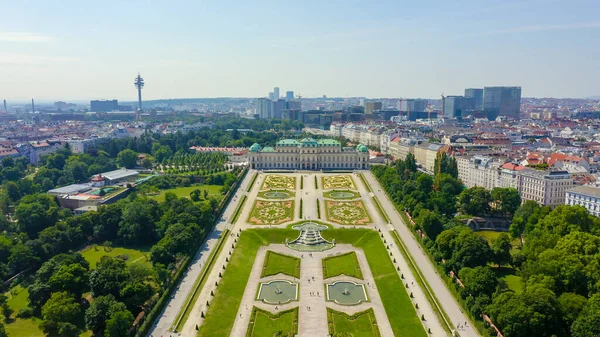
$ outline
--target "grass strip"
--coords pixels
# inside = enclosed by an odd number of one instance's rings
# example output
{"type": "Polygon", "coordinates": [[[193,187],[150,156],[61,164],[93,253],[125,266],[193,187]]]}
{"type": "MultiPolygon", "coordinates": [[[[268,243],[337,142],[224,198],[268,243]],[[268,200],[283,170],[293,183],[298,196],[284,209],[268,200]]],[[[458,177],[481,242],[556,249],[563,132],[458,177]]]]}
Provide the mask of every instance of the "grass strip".
{"type": "Polygon", "coordinates": [[[261,278],[273,275],[282,274],[291,276],[295,278],[300,278],[300,267],[301,261],[299,258],[287,255],[282,254],[269,250],[268,250],[265,257],[261,274],[261,278]]]}
{"type": "Polygon", "coordinates": [[[242,199],[238,205],[231,220],[231,224],[235,224],[247,199],[246,195],[244,195],[243,194],[242,199]]]}
{"type": "Polygon", "coordinates": [[[375,316],[372,308],[351,315],[328,308],[327,309],[327,315],[329,335],[333,336],[337,334],[347,334],[365,336],[379,337],[381,336],[375,316]]]}
{"type": "Polygon", "coordinates": [[[253,177],[247,188],[246,192],[250,192],[252,190],[252,186],[253,187],[258,175],[258,173],[254,173],[253,177]]]}
{"type": "Polygon", "coordinates": [[[386,222],[386,223],[390,224],[390,220],[387,214],[383,209],[381,206],[379,199],[375,196],[373,196],[373,199],[377,208],[379,213],[386,222]]]}
{"type": "Polygon", "coordinates": [[[202,289],[218,255],[219,255],[229,234],[229,229],[226,229],[222,234],[217,245],[210,255],[201,273],[194,283],[192,290],[187,297],[184,305],[179,312],[175,319],[174,323],[171,328],[171,331],[178,331],[183,328],[188,318],[194,303],[195,303],[200,293],[200,289],[202,289]]]}
{"type": "Polygon", "coordinates": [[[361,180],[363,184],[369,192],[372,192],[372,190],[370,186],[367,182],[365,177],[364,177],[363,173],[360,173],[359,175],[361,180]]]}
{"type": "Polygon", "coordinates": [[[431,305],[434,312],[439,321],[443,322],[442,326],[447,333],[451,335],[452,327],[451,321],[439,303],[439,301],[431,289],[428,283],[422,275],[420,270],[406,249],[397,232],[394,229],[391,233],[401,253],[405,259],[408,263],[411,270],[413,274],[417,276],[416,280],[420,287],[425,290],[425,295],[427,299],[431,305]]]}
{"type": "Polygon", "coordinates": [[[299,307],[297,307],[273,314],[265,310],[253,306],[253,308],[248,328],[246,333],[246,337],[270,337],[281,331],[284,332],[288,332],[292,336],[296,336],[298,333],[298,327],[299,307]]]}
{"type": "Polygon", "coordinates": [[[353,251],[346,253],[327,257],[322,259],[322,263],[323,275],[324,279],[342,275],[363,279],[362,271],[361,271],[356,253],[353,251]]]}

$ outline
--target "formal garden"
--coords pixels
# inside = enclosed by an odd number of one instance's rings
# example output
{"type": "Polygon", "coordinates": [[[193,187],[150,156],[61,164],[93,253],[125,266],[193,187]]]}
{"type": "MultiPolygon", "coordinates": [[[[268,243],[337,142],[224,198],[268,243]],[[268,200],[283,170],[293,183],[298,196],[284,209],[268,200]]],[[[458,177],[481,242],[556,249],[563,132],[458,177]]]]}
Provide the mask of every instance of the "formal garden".
{"type": "Polygon", "coordinates": [[[281,190],[273,190],[261,191],[258,193],[258,197],[264,199],[273,199],[277,200],[288,199],[292,198],[295,196],[295,192],[288,190],[283,190],[279,189],[281,190]]]}
{"type": "Polygon", "coordinates": [[[285,176],[279,175],[269,174],[265,176],[263,184],[260,190],[283,189],[289,189],[294,190],[296,187],[296,178],[294,177],[285,176]]]}
{"type": "Polygon", "coordinates": [[[294,336],[298,333],[298,307],[283,311],[274,314],[256,307],[253,307],[249,325],[247,330],[246,337],[255,337],[294,336]]]}
{"type": "Polygon", "coordinates": [[[359,337],[377,337],[381,336],[375,317],[373,309],[370,309],[350,315],[327,308],[327,316],[329,331],[329,335],[341,335],[348,334],[348,336],[359,337]]]}
{"type": "Polygon", "coordinates": [[[351,176],[349,175],[345,174],[343,175],[323,176],[322,179],[323,189],[356,189],[356,185],[355,185],[351,176]]]}
{"type": "MultiPolygon", "coordinates": [[[[242,231],[238,239],[238,243],[230,258],[230,262],[211,301],[203,323],[199,329],[199,337],[230,336],[246,288],[259,247],[271,244],[279,244],[298,238],[298,233],[291,225],[284,228],[255,228],[242,231]]],[[[402,281],[378,233],[368,229],[331,228],[322,232],[325,239],[334,240],[340,244],[351,244],[358,249],[362,249],[374,278],[381,300],[395,336],[406,337],[426,337],[427,335],[406,290],[402,285],[402,281]]],[[[362,313],[347,317],[333,312],[328,317],[330,332],[341,333],[347,332],[355,336],[380,336],[373,312],[366,315],[362,313]]],[[[289,331],[296,333],[298,319],[282,319],[265,312],[266,316],[258,318],[254,313],[246,336],[273,336],[277,333],[289,331]],[[291,328],[286,330],[282,326],[291,328]]],[[[285,315],[283,311],[275,315],[285,315]]]]}
{"type": "Polygon", "coordinates": [[[284,201],[268,201],[256,200],[248,219],[248,223],[256,225],[275,225],[290,221],[293,219],[294,200],[284,201]]]}
{"type": "Polygon", "coordinates": [[[300,278],[300,265],[301,261],[299,258],[295,257],[274,252],[269,250],[266,253],[262,271],[261,274],[261,278],[281,273],[282,274],[291,276],[296,278],[300,278]]]}
{"type": "Polygon", "coordinates": [[[360,193],[350,190],[340,190],[332,189],[334,190],[327,191],[323,193],[324,198],[335,199],[356,199],[360,197],[360,193]]]}
{"type": "Polygon", "coordinates": [[[365,225],[371,222],[370,217],[362,201],[345,201],[347,202],[337,201],[325,200],[327,220],[344,225],[365,225]]]}
{"type": "Polygon", "coordinates": [[[355,251],[343,254],[329,257],[322,259],[323,275],[324,279],[341,275],[344,275],[357,278],[359,279],[363,279],[363,277],[355,251]]]}

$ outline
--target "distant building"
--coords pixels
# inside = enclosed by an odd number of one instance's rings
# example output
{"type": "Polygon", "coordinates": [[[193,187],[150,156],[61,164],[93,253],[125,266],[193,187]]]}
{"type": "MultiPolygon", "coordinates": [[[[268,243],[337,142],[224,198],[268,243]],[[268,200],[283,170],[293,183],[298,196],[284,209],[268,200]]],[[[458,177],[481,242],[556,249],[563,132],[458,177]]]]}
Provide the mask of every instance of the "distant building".
{"type": "Polygon", "coordinates": [[[258,98],[256,104],[256,114],[260,117],[258,118],[267,119],[272,118],[272,102],[274,102],[270,99],[262,98],[258,98]]]}
{"type": "Polygon", "coordinates": [[[600,217],[600,188],[596,187],[588,186],[579,186],[574,188],[573,188],[566,191],[566,195],[565,202],[566,205],[580,205],[586,208],[590,214],[600,217]]]}
{"type": "Polygon", "coordinates": [[[292,139],[279,140],[275,147],[262,147],[256,143],[252,145],[248,154],[248,158],[251,168],[258,169],[288,169],[292,170],[301,169],[319,170],[322,169],[369,169],[369,153],[367,147],[361,144],[355,147],[342,147],[338,141],[331,139],[325,139],[317,140],[310,138],[306,138],[299,141],[292,139]]]}
{"type": "Polygon", "coordinates": [[[381,110],[382,108],[382,102],[365,102],[365,108],[364,113],[367,114],[371,114],[375,111],[381,110]]]}
{"type": "Polygon", "coordinates": [[[90,111],[95,112],[103,112],[118,111],[119,109],[118,100],[94,100],[90,101],[90,111]]]}
{"type": "Polygon", "coordinates": [[[274,100],[279,100],[280,98],[280,91],[279,87],[274,87],[273,95],[274,95],[273,101],[274,100]]]}
{"type": "Polygon", "coordinates": [[[473,98],[474,104],[474,109],[478,110],[482,110],[483,108],[483,100],[484,90],[479,88],[467,88],[469,89],[465,89],[464,97],[473,98]]]}
{"type": "Polygon", "coordinates": [[[456,118],[460,118],[465,117],[471,114],[474,108],[474,99],[469,97],[459,96],[447,96],[444,100],[444,105],[443,109],[444,113],[444,118],[451,119],[456,118]]]}
{"type": "Polygon", "coordinates": [[[406,99],[400,101],[400,111],[405,113],[409,111],[412,113],[413,112],[422,112],[426,111],[428,101],[424,99],[406,99]]]}
{"type": "Polygon", "coordinates": [[[521,118],[520,117],[521,87],[484,87],[483,104],[483,110],[489,120],[493,120],[500,116],[511,117],[517,119],[521,118]]]}
{"type": "Polygon", "coordinates": [[[522,178],[520,188],[521,196],[522,200],[534,200],[542,205],[554,207],[559,205],[564,204],[567,190],[572,188],[574,183],[571,175],[566,171],[542,171],[526,168],[520,174],[522,178]]]}
{"type": "Polygon", "coordinates": [[[102,177],[105,181],[104,185],[113,185],[124,181],[128,181],[139,175],[139,171],[128,169],[122,168],[117,170],[116,170],[99,174],[97,177],[102,177]]]}
{"type": "Polygon", "coordinates": [[[293,100],[294,98],[294,92],[292,91],[287,91],[286,94],[286,99],[289,100],[293,100]]]}

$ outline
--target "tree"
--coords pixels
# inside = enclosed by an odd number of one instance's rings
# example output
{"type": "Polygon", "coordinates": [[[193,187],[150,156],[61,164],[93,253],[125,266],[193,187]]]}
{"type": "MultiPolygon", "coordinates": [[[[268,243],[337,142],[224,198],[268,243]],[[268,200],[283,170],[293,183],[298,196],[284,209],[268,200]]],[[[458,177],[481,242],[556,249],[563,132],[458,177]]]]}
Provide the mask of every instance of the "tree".
{"type": "Polygon", "coordinates": [[[435,240],[439,234],[443,231],[443,221],[442,217],[438,214],[430,211],[426,209],[420,210],[419,216],[414,219],[416,225],[420,227],[424,231],[427,236],[433,240],[435,240]]]}
{"type": "Polygon", "coordinates": [[[521,204],[521,198],[519,193],[517,189],[511,188],[500,188],[496,187],[491,192],[491,196],[495,205],[496,211],[503,216],[509,218],[514,214],[521,204]]]}
{"type": "Polygon", "coordinates": [[[88,284],[88,276],[89,278],[88,270],[79,264],[72,264],[68,265],[62,265],[50,278],[48,283],[50,286],[52,291],[68,291],[72,293],[77,297],[80,297],[87,290],[88,284]]]}
{"type": "Polygon", "coordinates": [[[131,312],[127,310],[117,311],[118,312],[113,313],[106,323],[105,336],[108,337],[120,337],[127,336],[130,328],[131,328],[134,320],[134,318],[131,312]]]}
{"type": "Polygon", "coordinates": [[[105,331],[106,326],[106,321],[116,312],[127,310],[125,304],[117,301],[111,294],[106,296],[100,296],[94,299],[85,313],[85,317],[86,327],[96,333],[105,331]]]}
{"type": "Polygon", "coordinates": [[[0,323],[0,337],[8,337],[8,334],[6,333],[4,325],[0,323]]]}
{"type": "Polygon", "coordinates": [[[491,249],[493,254],[492,261],[493,261],[500,266],[508,264],[512,261],[512,257],[510,251],[512,247],[510,239],[508,235],[502,232],[499,237],[492,241],[491,249]]]}
{"type": "Polygon", "coordinates": [[[192,201],[196,202],[200,200],[201,192],[199,189],[195,189],[191,192],[190,193],[190,197],[192,201]]]}
{"type": "Polygon", "coordinates": [[[41,325],[42,329],[47,335],[66,336],[72,336],[73,330],[73,325],[69,322],[74,322],[81,313],[81,309],[79,304],[72,295],[66,292],[57,292],[52,294],[50,298],[42,308],[42,315],[43,321],[41,325]]]}
{"type": "Polygon", "coordinates": [[[152,167],[152,161],[150,159],[146,158],[144,158],[141,162],[141,166],[146,169],[151,169],[152,167]]]}
{"type": "MultiPolygon", "coordinates": [[[[492,304],[488,306],[487,310],[491,318],[506,337],[556,336],[564,336],[566,332],[562,323],[561,314],[554,292],[539,284],[529,286],[520,294],[516,294],[512,292],[504,292],[494,297],[492,304]]],[[[593,336],[593,334],[588,334],[584,336],[593,336]]]]}
{"type": "Polygon", "coordinates": [[[93,296],[100,296],[113,295],[116,299],[120,298],[120,292],[123,286],[130,278],[130,274],[123,260],[107,256],[103,256],[96,266],[96,268],[90,275],[89,283],[92,291],[93,296]]]}
{"type": "Polygon", "coordinates": [[[476,298],[482,295],[487,295],[490,299],[496,288],[498,281],[495,272],[488,266],[479,266],[474,268],[462,268],[459,272],[459,277],[464,285],[464,293],[473,297],[476,298]]]}
{"type": "Polygon", "coordinates": [[[126,149],[118,153],[117,158],[117,163],[122,167],[129,168],[133,168],[136,166],[138,154],[134,151],[130,149],[126,149]]]}
{"type": "Polygon", "coordinates": [[[600,293],[596,293],[588,300],[587,305],[583,309],[571,327],[571,331],[572,337],[579,337],[600,336],[600,293]]]}
{"type": "Polygon", "coordinates": [[[476,216],[483,216],[490,212],[490,203],[492,200],[491,195],[489,191],[482,187],[473,187],[462,191],[458,197],[458,207],[461,213],[476,216]]]}
{"type": "Polygon", "coordinates": [[[586,305],[587,300],[584,296],[572,293],[564,293],[559,296],[558,301],[563,317],[566,326],[571,326],[586,305]]]}

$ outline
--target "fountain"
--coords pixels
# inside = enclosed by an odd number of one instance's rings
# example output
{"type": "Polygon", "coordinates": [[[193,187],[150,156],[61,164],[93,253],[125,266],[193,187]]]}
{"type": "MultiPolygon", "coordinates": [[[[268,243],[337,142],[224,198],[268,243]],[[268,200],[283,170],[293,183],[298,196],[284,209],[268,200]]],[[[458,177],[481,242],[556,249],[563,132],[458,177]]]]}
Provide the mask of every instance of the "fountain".
{"type": "Polygon", "coordinates": [[[298,284],[296,283],[285,280],[274,280],[264,283],[260,283],[258,294],[256,299],[261,300],[265,303],[270,304],[283,304],[292,301],[298,300],[298,284]]]}
{"type": "Polygon", "coordinates": [[[326,297],[327,301],[331,301],[341,305],[355,305],[359,304],[363,302],[369,301],[366,291],[365,286],[351,281],[338,281],[331,284],[326,284],[326,297]]]}
{"type": "Polygon", "coordinates": [[[282,291],[278,286],[275,291],[275,294],[282,294],[282,291]]]}
{"type": "Polygon", "coordinates": [[[291,242],[287,243],[288,247],[300,251],[323,251],[332,248],[336,244],[326,240],[321,236],[320,231],[325,230],[329,227],[311,222],[307,222],[300,225],[293,226],[292,228],[301,232],[298,238],[291,242]]]}

